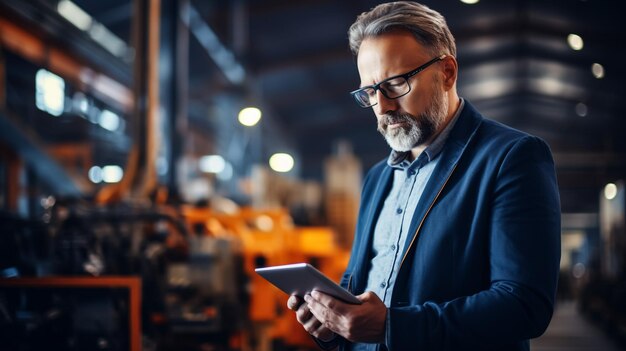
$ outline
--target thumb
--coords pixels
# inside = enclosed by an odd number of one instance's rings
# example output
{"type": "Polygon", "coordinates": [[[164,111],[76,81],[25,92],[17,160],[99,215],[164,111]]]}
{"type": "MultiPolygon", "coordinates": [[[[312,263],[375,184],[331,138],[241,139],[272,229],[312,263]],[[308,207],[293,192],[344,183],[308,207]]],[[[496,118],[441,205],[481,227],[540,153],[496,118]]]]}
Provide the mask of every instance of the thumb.
{"type": "Polygon", "coordinates": [[[368,291],[360,295],[356,296],[361,302],[376,301],[381,301],[379,297],[373,292],[372,291],[368,291]]]}

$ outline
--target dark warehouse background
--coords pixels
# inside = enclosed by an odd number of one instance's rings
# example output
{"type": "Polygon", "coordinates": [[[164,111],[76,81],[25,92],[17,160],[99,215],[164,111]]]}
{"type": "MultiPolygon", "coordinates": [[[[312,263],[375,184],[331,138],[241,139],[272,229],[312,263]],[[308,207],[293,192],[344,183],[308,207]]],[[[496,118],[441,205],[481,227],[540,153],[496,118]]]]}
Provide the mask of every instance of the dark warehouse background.
{"type": "MultiPolygon", "coordinates": [[[[336,279],[347,261],[363,173],[390,152],[377,130],[373,113],[356,105],[348,93],[360,85],[355,60],[348,47],[347,30],[358,14],[375,6],[380,1],[334,0],[35,0],[19,1],[1,0],[0,5],[0,344],[11,350],[36,350],[54,343],[58,350],[290,350],[315,348],[284,307],[285,296],[254,275],[254,267],[306,260],[336,279]],[[241,110],[256,107],[261,119],[247,124],[241,110]]],[[[626,219],[624,181],[626,174],[626,70],[624,66],[626,30],[619,0],[482,0],[472,4],[456,0],[421,1],[444,15],[457,42],[459,68],[458,91],[486,116],[547,140],[555,157],[562,209],[562,249],[559,326],[532,344],[536,350],[580,349],[618,349],[626,344],[626,219]]]]}

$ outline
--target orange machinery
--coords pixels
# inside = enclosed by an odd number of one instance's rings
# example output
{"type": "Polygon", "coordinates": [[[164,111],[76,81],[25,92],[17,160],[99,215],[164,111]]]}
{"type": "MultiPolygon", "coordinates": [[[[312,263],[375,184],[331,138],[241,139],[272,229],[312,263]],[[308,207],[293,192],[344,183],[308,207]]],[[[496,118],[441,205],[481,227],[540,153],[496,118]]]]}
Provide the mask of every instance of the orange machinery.
{"type": "Polygon", "coordinates": [[[233,214],[218,213],[209,209],[183,206],[181,212],[188,224],[195,228],[203,227],[205,235],[231,238],[239,242],[244,264],[244,270],[250,281],[249,291],[250,296],[249,317],[254,330],[260,330],[261,335],[256,335],[257,340],[280,339],[287,345],[300,346],[314,346],[312,339],[298,324],[293,313],[286,308],[287,296],[255,273],[254,269],[260,266],[267,266],[303,262],[311,263],[334,280],[338,282],[348,262],[349,253],[337,245],[335,233],[328,227],[295,227],[286,209],[270,209],[264,210],[244,208],[233,214]]]}

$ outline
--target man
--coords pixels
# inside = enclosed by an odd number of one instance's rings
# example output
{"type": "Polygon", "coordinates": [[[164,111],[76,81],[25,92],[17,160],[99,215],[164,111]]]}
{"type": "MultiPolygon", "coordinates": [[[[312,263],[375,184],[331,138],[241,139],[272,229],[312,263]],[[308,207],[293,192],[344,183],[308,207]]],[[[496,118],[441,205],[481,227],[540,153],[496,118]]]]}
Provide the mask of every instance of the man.
{"type": "Polygon", "coordinates": [[[351,48],[356,56],[362,87],[351,94],[361,106],[372,108],[378,122],[378,128],[392,148],[389,158],[374,166],[365,178],[357,227],[350,261],[341,283],[363,302],[359,305],[351,305],[316,291],[303,299],[291,296],[287,306],[296,312],[296,318],[324,349],[339,347],[352,350],[529,350],[529,339],[542,335],[552,316],[560,255],[560,206],[552,158],[548,146],[540,139],[483,118],[468,101],[459,98],[456,91],[457,66],[455,42],[443,17],[425,6],[410,1],[383,4],[359,16],[349,31],[351,48]]]}

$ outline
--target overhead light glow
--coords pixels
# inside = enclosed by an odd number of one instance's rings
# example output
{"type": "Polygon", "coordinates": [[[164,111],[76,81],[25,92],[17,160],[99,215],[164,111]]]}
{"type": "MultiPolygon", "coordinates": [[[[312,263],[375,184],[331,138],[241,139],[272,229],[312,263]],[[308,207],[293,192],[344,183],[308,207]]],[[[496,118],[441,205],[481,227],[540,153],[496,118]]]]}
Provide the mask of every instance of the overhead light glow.
{"type": "Polygon", "coordinates": [[[81,30],[86,31],[91,27],[93,20],[91,16],[74,3],[68,0],[61,0],[57,6],[57,12],[62,16],[81,30]]]}
{"type": "Polygon", "coordinates": [[[215,174],[220,173],[226,169],[226,163],[223,157],[219,155],[208,155],[200,158],[199,163],[199,168],[202,172],[209,173],[213,173],[215,174]]]}
{"type": "Polygon", "coordinates": [[[584,117],[587,115],[588,111],[587,105],[583,103],[578,103],[575,108],[577,116],[584,117]]]}
{"type": "Polygon", "coordinates": [[[606,199],[611,200],[615,198],[617,194],[617,187],[614,183],[610,183],[606,185],[604,189],[604,195],[606,199]]]}
{"type": "Polygon", "coordinates": [[[96,106],[91,106],[88,110],[87,116],[87,120],[94,124],[99,124],[101,114],[101,110],[96,106]]]}
{"type": "Polygon", "coordinates": [[[90,181],[96,184],[100,183],[103,181],[102,174],[102,168],[98,166],[94,166],[89,169],[88,173],[88,177],[90,181]]]}
{"type": "Polygon", "coordinates": [[[569,34],[567,38],[568,43],[569,45],[572,49],[578,51],[583,49],[584,43],[582,37],[576,34],[569,34]]]}
{"type": "Polygon", "coordinates": [[[274,227],[274,221],[270,216],[266,215],[260,215],[255,219],[255,223],[258,229],[265,232],[270,232],[274,227]]]}
{"type": "Polygon", "coordinates": [[[102,178],[105,183],[116,183],[122,180],[123,176],[123,171],[121,167],[116,165],[107,165],[102,168],[102,178]]]}
{"type": "Polygon", "coordinates": [[[475,4],[479,2],[479,0],[459,0],[463,3],[468,4],[475,4]]]}
{"type": "Polygon", "coordinates": [[[86,95],[81,92],[77,92],[73,94],[72,103],[72,109],[84,115],[88,112],[89,106],[89,100],[88,102],[86,95]]]}
{"type": "Polygon", "coordinates": [[[36,104],[37,108],[50,114],[56,116],[58,116],[62,114],[64,110],[65,94],[65,82],[61,77],[44,69],[39,69],[36,74],[36,104]]]}
{"type": "Polygon", "coordinates": [[[246,107],[240,111],[238,115],[238,119],[241,124],[245,126],[253,126],[257,124],[261,118],[262,115],[261,110],[255,107],[246,107]]]}
{"type": "Polygon", "coordinates": [[[597,63],[593,63],[591,69],[593,74],[595,78],[600,79],[604,78],[605,72],[604,68],[601,64],[597,63]]]}
{"type": "Polygon", "coordinates": [[[125,57],[128,48],[125,42],[103,25],[96,22],[90,28],[88,32],[92,39],[97,42],[103,47],[111,53],[116,56],[121,58],[125,57]]]}
{"type": "Polygon", "coordinates": [[[57,6],[57,12],[63,17],[78,28],[88,33],[92,39],[114,55],[123,59],[130,57],[132,53],[126,43],[102,24],[95,20],[86,12],[73,2],[69,0],[60,0],[57,6]]]}
{"type": "Polygon", "coordinates": [[[110,131],[116,131],[119,129],[120,125],[120,119],[118,115],[106,109],[101,112],[98,123],[101,127],[110,131]]]}
{"type": "Polygon", "coordinates": [[[292,156],[286,153],[276,153],[271,156],[269,160],[269,164],[272,169],[277,172],[282,172],[280,173],[288,172],[293,169],[294,165],[294,160],[292,156]]]}

